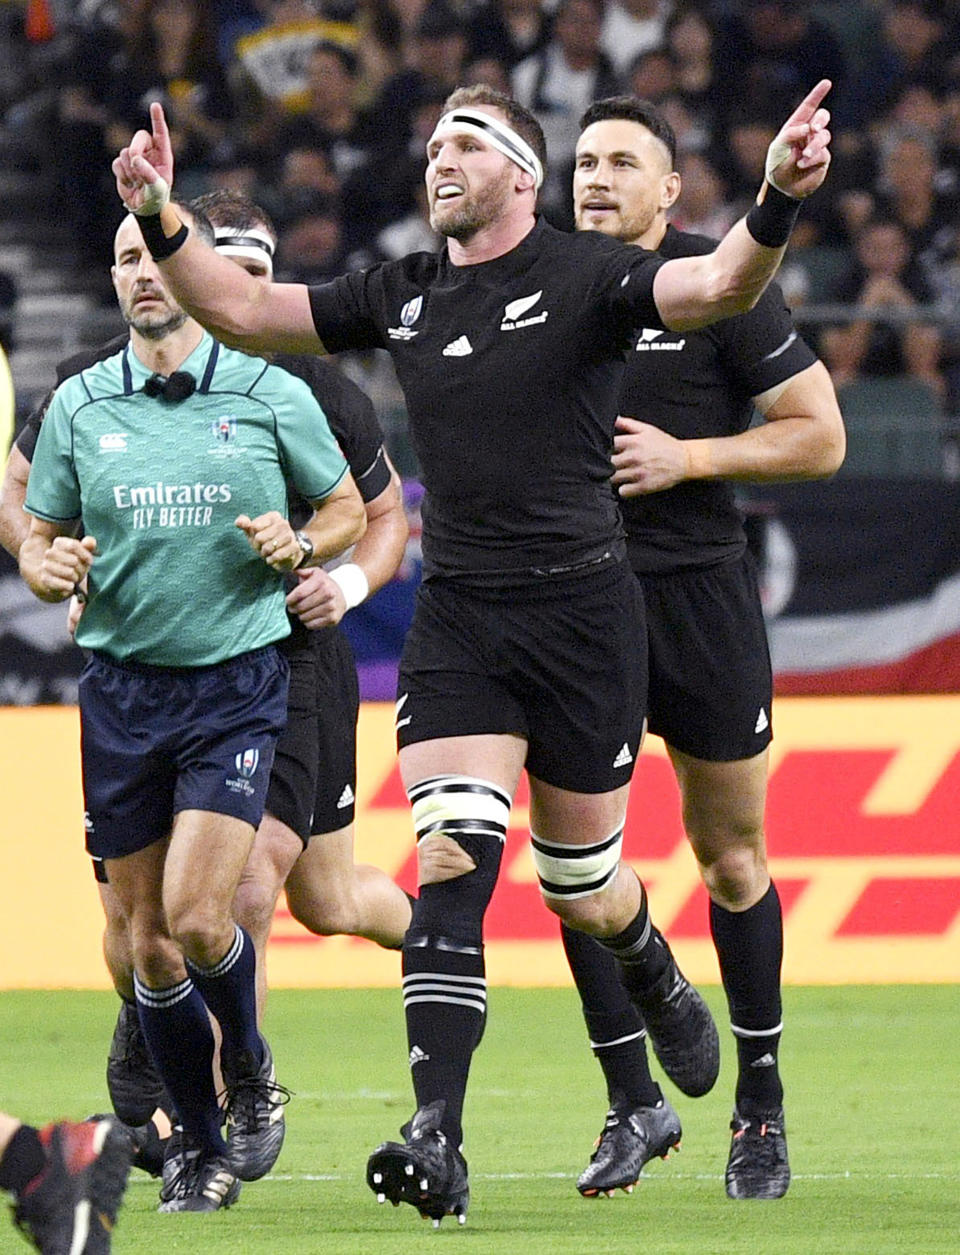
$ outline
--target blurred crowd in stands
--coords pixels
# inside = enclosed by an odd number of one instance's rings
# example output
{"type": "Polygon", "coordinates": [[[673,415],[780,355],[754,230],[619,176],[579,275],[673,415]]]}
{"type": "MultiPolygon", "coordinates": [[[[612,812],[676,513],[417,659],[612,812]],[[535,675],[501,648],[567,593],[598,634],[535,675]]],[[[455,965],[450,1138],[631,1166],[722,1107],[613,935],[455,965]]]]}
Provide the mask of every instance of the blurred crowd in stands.
{"type": "MultiPolygon", "coordinates": [[[[760,183],[767,145],[794,103],[822,76],[833,79],[834,166],[826,187],[805,207],[782,272],[783,286],[805,332],[820,351],[851,408],[875,406],[885,384],[909,385],[910,404],[937,421],[960,412],[960,0],[406,0],[10,0],[0,5],[7,36],[0,59],[2,130],[32,160],[56,171],[57,213],[72,226],[78,264],[104,272],[119,212],[109,168],[117,149],[147,118],[148,101],[162,99],[171,123],[182,199],[221,185],[248,191],[271,212],[281,231],[278,278],[315,282],[376,260],[439,246],[428,223],[422,191],[425,146],[447,93],[459,83],[488,82],[516,96],[539,116],[547,135],[551,165],[540,208],[557,225],[570,226],[570,176],[580,114],[592,99],[626,91],[658,102],[677,131],[683,191],[673,218],[678,226],[717,237],[749,206],[760,183]]],[[[0,336],[8,334],[2,311],[14,298],[0,277],[0,336]]]]}

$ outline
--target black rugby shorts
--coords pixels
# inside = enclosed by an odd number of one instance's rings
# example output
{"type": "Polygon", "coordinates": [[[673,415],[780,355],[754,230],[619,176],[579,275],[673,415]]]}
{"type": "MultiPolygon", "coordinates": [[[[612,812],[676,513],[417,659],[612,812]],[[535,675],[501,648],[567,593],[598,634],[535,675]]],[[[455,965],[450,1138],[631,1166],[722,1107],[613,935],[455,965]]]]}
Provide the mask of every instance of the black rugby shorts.
{"type": "Polygon", "coordinates": [[[359,707],[359,689],[354,657],[346,636],[337,627],[311,631],[296,629],[281,647],[291,666],[287,724],[278,742],[264,809],[294,831],[305,845],[311,836],[335,831],[353,823],[355,811],[356,768],[356,731],[359,707]]]}
{"type": "Polygon", "coordinates": [[[272,645],[209,667],[165,668],[116,661],[95,653],[88,658],[79,682],[83,784],[87,824],[87,852],[103,860],[132,854],[169,835],[175,814],[184,809],[198,809],[232,816],[257,827],[262,815],[277,738],[285,722],[288,682],[288,663],[272,645]]]}
{"type": "Polygon", "coordinates": [[[703,760],[725,762],[750,758],[761,752],[772,740],[772,677],[770,657],[753,561],[748,552],[739,557],[703,570],[640,576],[646,609],[649,646],[649,730],[683,753],[703,760]]]}
{"type": "Polygon", "coordinates": [[[528,741],[527,770],[532,776],[556,787],[583,793],[609,792],[629,782],[640,743],[646,702],[646,657],[642,593],[626,563],[613,563],[597,572],[508,591],[467,589],[448,580],[429,580],[421,586],[401,660],[398,684],[397,731],[399,746],[445,737],[487,733],[520,735],[528,741]]]}

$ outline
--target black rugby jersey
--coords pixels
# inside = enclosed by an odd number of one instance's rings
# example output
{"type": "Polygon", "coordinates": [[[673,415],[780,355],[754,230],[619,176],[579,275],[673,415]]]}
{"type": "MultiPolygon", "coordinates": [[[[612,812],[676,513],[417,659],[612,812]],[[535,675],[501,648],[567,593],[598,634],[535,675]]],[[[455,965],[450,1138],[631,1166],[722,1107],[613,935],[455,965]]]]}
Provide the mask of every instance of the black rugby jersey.
{"type": "MultiPolygon", "coordinates": [[[[662,332],[655,325],[641,331],[629,356],[619,402],[619,413],[652,424],[680,439],[732,436],[748,429],[753,411],[752,397],[796,375],[818,359],[796,331],[778,285],[770,284],[753,310],[693,332],[662,332]]],[[[730,483],[717,480],[691,480],[661,492],[619,499],[627,531],[627,546],[630,563],[638,573],[656,573],[711,565],[744,552],[746,539],[730,483]]],[[[668,227],[658,255],[669,258],[709,253],[716,247],[715,241],[668,227]]]]}
{"type": "Polygon", "coordinates": [[[380,346],[390,351],[407,404],[411,439],[419,459],[427,495],[423,512],[424,575],[456,575],[481,581],[546,576],[623,549],[622,524],[609,484],[613,426],[626,352],[638,325],[662,326],[652,295],[653,276],[663,261],[597,233],[566,235],[540,220],[509,254],[471,266],[453,266],[447,253],[420,253],[347,275],[309,291],[317,333],[329,351],[380,346]]]}

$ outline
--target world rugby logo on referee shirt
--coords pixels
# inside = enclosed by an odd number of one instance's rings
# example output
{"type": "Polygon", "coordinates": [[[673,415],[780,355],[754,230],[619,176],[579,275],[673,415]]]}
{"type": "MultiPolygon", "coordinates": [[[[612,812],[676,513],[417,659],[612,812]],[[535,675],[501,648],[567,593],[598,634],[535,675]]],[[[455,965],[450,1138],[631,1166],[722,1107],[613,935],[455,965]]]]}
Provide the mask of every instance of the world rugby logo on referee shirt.
{"type": "Polygon", "coordinates": [[[237,438],[238,422],[234,416],[224,416],[211,421],[211,430],[214,437],[220,442],[227,443],[237,438]]]}

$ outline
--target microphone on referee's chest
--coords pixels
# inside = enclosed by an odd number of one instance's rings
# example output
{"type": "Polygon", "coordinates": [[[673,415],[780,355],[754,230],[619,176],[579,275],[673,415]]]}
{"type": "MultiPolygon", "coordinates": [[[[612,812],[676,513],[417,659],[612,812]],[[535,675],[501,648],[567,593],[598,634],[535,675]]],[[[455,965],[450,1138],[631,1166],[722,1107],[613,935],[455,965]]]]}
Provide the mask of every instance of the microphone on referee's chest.
{"type": "Polygon", "coordinates": [[[191,396],[196,390],[196,380],[189,372],[177,371],[166,377],[155,373],[146,380],[143,386],[143,390],[146,395],[153,397],[160,396],[163,400],[175,403],[182,402],[191,396]]]}

